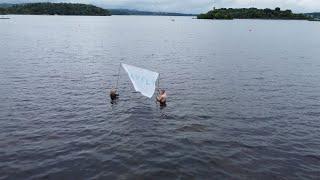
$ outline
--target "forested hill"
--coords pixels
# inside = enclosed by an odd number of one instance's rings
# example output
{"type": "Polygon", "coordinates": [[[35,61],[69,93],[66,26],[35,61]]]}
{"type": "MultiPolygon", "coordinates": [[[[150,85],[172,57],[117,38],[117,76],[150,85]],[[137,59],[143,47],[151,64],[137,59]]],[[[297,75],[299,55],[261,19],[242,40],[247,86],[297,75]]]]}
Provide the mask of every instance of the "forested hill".
{"type": "Polygon", "coordinates": [[[2,4],[0,2],[0,14],[43,14],[48,15],[52,14],[63,15],[106,15],[104,14],[111,15],[109,14],[116,15],[132,15],[155,16],[197,16],[194,14],[189,14],[169,12],[159,12],[143,11],[131,9],[110,9],[106,10],[91,5],[77,4],[45,3],[22,4],[10,4],[6,3],[2,4]],[[77,10],[77,12],[74,11],[77,10]]]}
{"type": "Polygon", "coordinates": [[[285,10],[283,11],[279,8],[275,8],[274,10],[270,9],[264,9],[250,8],[234,9],[230,8],[226,9],[227,8],[223,8],[219,9],[215,9],[207,13],[198,15],[198,19],[302,19],[302,20],[306,19],[306,20],[311,18],[303,14],[295,14],[290,10],[285,10]]]}
{"type": "Polygon", "coordinates": [[[107,16],[111,15],[109,11],[92,5],[83,4],[61,3],[28,3],[26,4],[18,4],[10,6],[0,8],[0,14],[18,14],[39,15],[78,15],[97,16],[107,16]]]}

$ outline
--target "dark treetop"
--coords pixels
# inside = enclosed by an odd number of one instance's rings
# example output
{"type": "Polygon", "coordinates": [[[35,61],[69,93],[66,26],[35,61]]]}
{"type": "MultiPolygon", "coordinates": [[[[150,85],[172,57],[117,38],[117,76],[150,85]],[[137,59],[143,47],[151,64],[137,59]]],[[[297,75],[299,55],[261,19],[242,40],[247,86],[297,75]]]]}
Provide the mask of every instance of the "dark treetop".
{"type": "Polygon", "coordinates": [[[308,17],[303,14],[295,14],[290,10],[285,10],[283,11],[279,8],[275,8],[275,10],[267,9],[247,8],[235,9],[231,8],[225,9],[227,8],[223,8],[219,9],[215,9],[208,12],[204,14],[201,14],[196,17],[199,19],[301,19],[306,20],[311,18],[309,17],[308,17]]]}
{"type": "Polygon", "coordinates": [[[109,11],[92,5],[83,4],[61,3],[29,3],[25,4],[13,5],[8,7],[4,7],[0,8],[0,14],[21,14],[40,15],[79,15],[100,16],[106,16],[111,15],[109,11]]]}

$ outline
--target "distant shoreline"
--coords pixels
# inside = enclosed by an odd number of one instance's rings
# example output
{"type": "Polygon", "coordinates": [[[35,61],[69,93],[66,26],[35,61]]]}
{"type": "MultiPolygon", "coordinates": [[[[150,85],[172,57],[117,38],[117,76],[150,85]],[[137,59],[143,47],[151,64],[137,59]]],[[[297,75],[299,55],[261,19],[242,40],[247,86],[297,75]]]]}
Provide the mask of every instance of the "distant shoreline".
{"type": "Polygon", "coordinates": [[[199,14],[190,14],[184,13],[166,12],[161,12],[143,11],[138,10],[124,9],[109,9],[112,15],[133,15],[150,16],[196,16],[199,14]]]}
{"type": "Polygon", "coordinates": [[[147,17],[178,17],[189,17],[193,19],[196,19],[196,16],[187,16],[189,15],[183,16],[176,16],[154,15],[116,15],[106,16],[102,16],[94,15],[96,16],[86,15],[56,15],[40,14],[5,14],[7,15],[0,15],[0,20],[1,18],[1,16],[4,16],[5,18],[15,16],[36,16],[53,17],[64,17],[62,16],[69,17],[109,17],[113,16],[120,17],[132,17],[136,16],[147,17]]]}

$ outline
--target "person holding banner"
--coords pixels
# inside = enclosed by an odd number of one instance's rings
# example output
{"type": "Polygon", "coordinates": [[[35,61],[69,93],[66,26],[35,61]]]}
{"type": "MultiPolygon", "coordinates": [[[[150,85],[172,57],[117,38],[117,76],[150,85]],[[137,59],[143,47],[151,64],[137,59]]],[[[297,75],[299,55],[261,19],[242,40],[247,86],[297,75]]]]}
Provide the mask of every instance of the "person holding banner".
{"type": "Polygon", "coordinates": [[[112,101],[116,100],[119,96],[119,94],[117,94],[117,90],[116,89],[112,89],[110,92],[110,97],[112,101]]]}
{"type": "Polygon", "coordinates": [[[156,98],[157,102],[161,103],[160,104],[160,106],[166,106],[166,103],[167,95],[164,89],[162,89],[160,90],[159,88],[159,94],[156,98]]]}
{"type": "MultiPolygon", "coordinates": [[[[110,93],[110,97],[112,101],[117,99],[119,95],[117,93],[118,83],[120,76],[120,71],[121,67],[127,72],[128,76],[132,83],[134,88],[137,92],[139,92],[144,96],[149,97],[147,98],[152,98],[154,94],[156,87],[156,83],[158,79],[158,88],[159,88],[159,84],[160,74],[156,72],[145,69],[130,65],[122,63],[120,63],[119,71],[115,90],[114,88],[113,88],[110,93]]],[[[165,90],[163,89],[158,89],[159,91],[159,96],[156,97],[157,102],[159,102],[161,107],[162,106],[166,106],[166,102],[167,96],[165,90]]]]}

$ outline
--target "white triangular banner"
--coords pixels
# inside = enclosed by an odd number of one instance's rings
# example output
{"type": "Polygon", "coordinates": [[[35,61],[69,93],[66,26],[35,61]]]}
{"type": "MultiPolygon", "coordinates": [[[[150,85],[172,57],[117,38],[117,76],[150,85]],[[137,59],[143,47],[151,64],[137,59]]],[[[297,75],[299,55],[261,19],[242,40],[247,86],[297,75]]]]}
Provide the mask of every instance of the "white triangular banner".
{"type": "Polygon", "coordinates": [[[158,80],[159,73],[155,72],[145,69],[122,63],[121,65],[127,73],[136,91],[140,92],[143,95],[149,98],[151,98],[153,95],[155,91],[156,84],[157,78],[158,80]]]}

